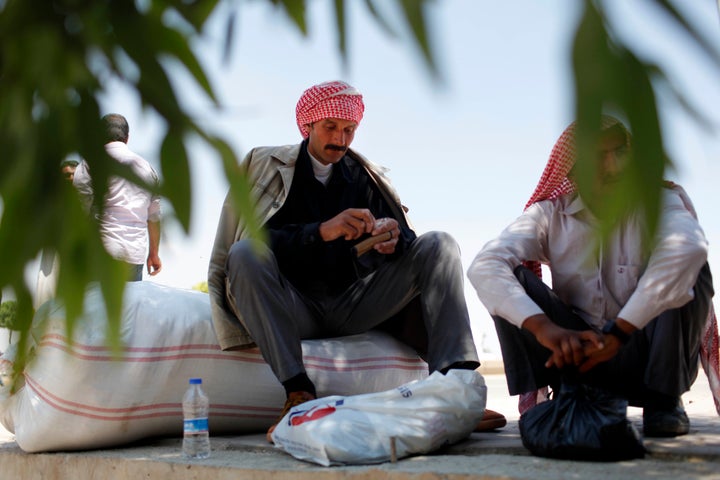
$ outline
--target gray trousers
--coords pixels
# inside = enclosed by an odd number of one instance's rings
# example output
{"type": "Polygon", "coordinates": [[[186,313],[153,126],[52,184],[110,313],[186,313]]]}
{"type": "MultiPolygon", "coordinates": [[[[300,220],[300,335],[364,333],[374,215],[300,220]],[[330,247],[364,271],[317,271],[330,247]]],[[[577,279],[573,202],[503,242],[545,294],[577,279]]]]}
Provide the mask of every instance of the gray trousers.
{"type": "Polygon", "coordinates": [[[242,315],[245,326],[278,379],[282,382],[304,372],[301,345],[301,339],[337,337],[362,333],[376,327],[397,314],[418,296],[422,314],[414,328],[425,329],[427,336],[427,360],[430,371],[440,370],[456,362],[479,362],[470,326],[463,285],[463,272],[458,245],[452,237],[442,232],[429,232],[417,238],[400,258],[386,263],[369,275],[356,281],[341,295],[319,299],[311,299],[299,292],[281,273],[272,251],[267,246],[261,251],[256,250],[249,241],[243,240],[234,243],[228,255],[226,270],[230,298],[242,315]]]}
{"type": "MultiPolygon", "coordinates": [[[[694,289],[695,298],[681,307],[663,312],[642,329],[633,333],[629,341],[614,358],[598,365],[579,378],[583,382],[599,386],[627,398],[630,404],[641,407],[655,399],[658,393],[668,396],[676,397],[689,390],[698,373],[698,362],[701,337],[708,314],[713,293],[712,278],[707,263],[700,271],[694,289]]],[[[552,352],[537,342],[533,334],[517,327],[501,317],[493,316],[501,347],[509,391],[513,395],[529,392],[548,385],[558,388],[563,373],[554,368],[550,369],[543,367],[552,352]]],[[[516,276],[528,294],[554,323],[571,330],[586,330],[590,328],[571,308],[563,303],[552,290],[527,268],[520,266],[515,269],[516,276]]]]}

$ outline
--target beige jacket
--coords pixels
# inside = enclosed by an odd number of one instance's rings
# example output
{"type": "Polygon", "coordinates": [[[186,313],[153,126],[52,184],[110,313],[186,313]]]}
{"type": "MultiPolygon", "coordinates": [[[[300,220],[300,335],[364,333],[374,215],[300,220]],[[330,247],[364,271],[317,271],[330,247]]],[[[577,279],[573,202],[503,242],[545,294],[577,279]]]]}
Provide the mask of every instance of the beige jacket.
{"type": "MultiPolygon", "coordinates": [[[[242,317],[228,297],[225,270],[226,259],[229,249],[236,241],[249,237],[244,221],[238,217],[233,208],[229,193],[224,202],[219,221],[209,267],[208,282],[212,316],[217,338],[223,350],[251,348],[254,344],[244,325],[242,317]]],[[[301,144],[276,147],[259,147],[250,151],[242,161],[240,168],[247,177],[259,221],[263,225],[282,207],[289,193],[301,144]]],[[[348,155],[360,163],[379,187],[391,209],[396,210],[393,215],[400,223],[404,222],[407,227],[412,228],[406,213],[407,209],[401,205],[399,197],[385,174],[386,169],[374,164],[356,152],[348,149],[348,155]]]]}

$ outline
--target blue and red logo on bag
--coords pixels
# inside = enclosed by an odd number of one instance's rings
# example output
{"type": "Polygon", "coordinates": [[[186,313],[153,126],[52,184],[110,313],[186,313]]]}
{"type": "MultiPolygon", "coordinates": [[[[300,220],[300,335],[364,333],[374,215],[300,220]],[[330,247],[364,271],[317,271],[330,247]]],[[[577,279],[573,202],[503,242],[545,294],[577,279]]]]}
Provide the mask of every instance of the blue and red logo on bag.
{"type": "Polygon", "coordinates": [[[290,426],[298,426],[304,423],[314,421],[327,416],[333,413],[337,410],[336,407],[345,403],[341,400],[333,404],[318,405],[306,410],[291,411],[288,421],[290,426]]]}

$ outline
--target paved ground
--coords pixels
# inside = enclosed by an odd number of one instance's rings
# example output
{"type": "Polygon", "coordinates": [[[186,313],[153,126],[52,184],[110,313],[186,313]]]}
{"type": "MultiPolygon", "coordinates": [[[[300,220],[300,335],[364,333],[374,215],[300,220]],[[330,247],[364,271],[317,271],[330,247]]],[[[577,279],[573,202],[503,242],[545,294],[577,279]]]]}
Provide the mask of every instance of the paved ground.
{"type": "MultiPolygon", "coordinates": [[[[180,454],[180,439],[159,439],[118,449],[71,453],[27,454],[19,449],[8,432],[0,431],[0,480],[11,479],[33,480],[38,479],[124,479],[222,480],[229,479],[277,480],[282,479],[305,480],[344,479],[378,480],[543,479],[633,479],[640,478],[663,479],[720,479],[720,418],[715,411],[705,377],[701,376],[684,399],[692,423],[690,435],[674,439],[646,439],[645,444],[650,453],[644,459],[613,463],[600,463],[550,460],[531,456],[522,445],[517,427],[517,397],[508,397],[503,374],[489,373],[485,375],[489,390],[488,407],[502,412],[509,418],[509,426],[497,432],[474,434],[467,440],[434,454],[403,459],[395,463],[368,466],[327,468],[299,461],[267,444],[263,435],[212,437],[212,458],[193,462],[183,460],[180,454]]],[[[641,428],[641,409],[630,408],[628,415],[641,428]]]]}

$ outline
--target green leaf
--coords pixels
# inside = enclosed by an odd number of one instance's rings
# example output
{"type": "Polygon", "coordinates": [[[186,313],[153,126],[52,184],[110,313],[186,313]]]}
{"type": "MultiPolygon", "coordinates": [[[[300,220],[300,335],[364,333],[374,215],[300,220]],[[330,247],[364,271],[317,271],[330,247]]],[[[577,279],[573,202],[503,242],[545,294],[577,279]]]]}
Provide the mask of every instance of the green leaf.
{"type": "MultiPolygon", "coordinates": [[[[695,41],[696,45],[700,47],[714,64],[716,67],[720,67],[720,50],[717,49],[717,46],[707,41],[699,31],[694,28],[680,12],[671,3],[666,0],[655,0],[658,6],[662,9],[681,26],[682,29],[695,41]]],[[[720,14],[720,2],[718,5],[718,14],[720,14]]]]}
{"type": "Polygon", "coordinates": [[[338,34],[338,47],[344,68],[347,68],[347,33],[344,0],[335,0],[334,2],[336,26],[338,34]]]}
{"type": "Polygon", "coordinates": [[[435,80],[439,78],[439,72],[432,53],[428,33],[427,23],[425,17],[425,10],[428,0],[398,0],[406,21],[412,32],[415,40],[421,51],[426,64],[435,80]]]}
{"type": "Polygon", "coordinates": [[[102,292],[105,303],[108,321],[108,328],[107,330],[108,342],[116,356],[120,355],[123,346],[120,341],[121,335],[121,324],[123,308],[123,299],[125,284],[125,280],[128,275],[128,271],[125,265],[120,262],[113,261],[108,264],[110,268],[102,271],[102,276],[100,282],[102,292]]]}
{"type": "Polygon", "coordinates": [[[375,6],[374,0],[365,0],[366,7],[374,20],[381,28],[387,35],[394,39],[398,38],[398,34],[379,12],[375,6]]]}
{"type": "Polygon", "coordinates": [[[281,6],[287,14],[290,19],[300,31],[303,35],[307,35],[308,32],[306,20],[306,4],[305,0],[270,0],[275,4],[281,6]]]}
{"type": "Polygon", "coordinates": [[[181,14],[183,18],[187,21],[199,32],[203,27],[205,23],[218,5],[218,0],[195,0],[191,1],[181,1],[175,2],[174,8],[181,14]]]}
{"type": "Polygon", "coordinates": [[[588,203],[592,203],[591,193],[596,174],[595,163],[595,151],[599,139],[600,117],[605,97],[605,88],[607,80],[604,76],[609,69],[613,68],[607,48],[607,37],[598,13],[587,0],[584,11],[574,38],[572,54],[574,79],[576,91],[576,150],[577,160],[574,168],[575,178],[579,193],[587,198],[588,203]]]}
{"type": "Polygon", "coordinates": [[[160,152],[162,169],[164,178],[163,192],[172,204],[178,219],[186,232],[189,232],[192,200],[191,179],[188,157],[181,132],[170,130],[165,137],[160,152]]]}
{"type": "Polygon", "coordinates": [[[213,102],[217,105],[217,99],[206,75],[204,71],[188,44],[188,40],[178,32],[167,28],[157,34],[157,42],[159,53],[163,53],[167,54],[181,62],[213,102]]]}
{"type": "Polygon", "coordinates": [[[245,172],[239,166],[237,157],[227,143],[216,137],[208,137],[205,139],[220,153],[226,177],[230,185],[230,197],[233,203],[233,207],[238,214],[242,218],[250,238],[254,240],[256,244],[265,243],[267,239],[267,234],[258,217],[255,206],[255,202],[251,193],[251,186],[247,179],[245,172]]]}
{"type": "Polygon", "coordinates": [[[227,64],[231,61],[232,47],[235,37],[236,11],[232,10],[228,16],[226,20],[225,39],[222,51],[222,55],[223,63],[227,64]]]}
{"type": "Polygon", "coordinates": [[[659,66],[652,64],[645,63],[644,67],[650,77],[658,85],[658,89],[665,88],[666,90],[685,111],[688,115],[692,117],[698,125],[711,135],[716,130],[713,121],[706,115],[693,105],[687,96],[664,72],[659,66]]]}
{"type": "Polygon", "coordinates": [[[657,229],[661,204],[662,177],[669,160],[664,150],[654,92],[650,79],[652,68],[644,64],[624,46],[614,43],[593,3],[588,1],[574,41],[573,58],[577,102],[576,107],[577,122],[576,139],[577,161],[575,170],[578,189],[583,200],[600,220],[600,239],[607,238],[629,214],[640,213],[646,224],[645,246],[649,247],[651,240],[657,229]],[[608,110],[619,112],[627,118],[627,125],[632,133],[631,153],[630,160],[618,183],[599,194],[593,190],[600,166],[595,158],[600,137],[600,115],[608,110]]]}

